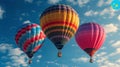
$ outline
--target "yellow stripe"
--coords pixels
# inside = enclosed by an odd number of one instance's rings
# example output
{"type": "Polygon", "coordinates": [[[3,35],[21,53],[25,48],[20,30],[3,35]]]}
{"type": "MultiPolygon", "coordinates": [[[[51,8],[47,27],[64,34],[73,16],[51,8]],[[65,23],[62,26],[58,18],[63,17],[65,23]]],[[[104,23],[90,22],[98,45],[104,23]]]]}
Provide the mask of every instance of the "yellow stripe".
{"type": "Polygon", "coordinates": [[[46,24],[50,22],[58,21],[62,21],[69,22],[70,20],[70,22],[75,24],[77,27],[79,23],[79,19],[77,14],[75,13],[72,12],[74,11],[68,11],[70,12],[64,11],[54,11],[56,12],[52,12],[45,14],[42,18],[41,16],[40,23],[41,28],[42,27],[46,24]]]}

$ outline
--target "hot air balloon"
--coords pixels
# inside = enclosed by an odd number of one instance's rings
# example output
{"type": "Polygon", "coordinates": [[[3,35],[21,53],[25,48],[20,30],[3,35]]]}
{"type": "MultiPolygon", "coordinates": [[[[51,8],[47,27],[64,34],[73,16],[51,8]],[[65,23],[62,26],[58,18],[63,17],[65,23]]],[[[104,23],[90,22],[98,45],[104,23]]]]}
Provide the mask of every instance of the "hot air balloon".
{"type": "Polygon", "coordinates": [[[90,62],[92,63],[93,62],[92,58],[97,50],[99,50],[100,46],[101,47],[105,40],[105,32],[103,28],[103,27],[96,23],[92,23],[94,22],[90,23],[86,23],[81,25],[78,30],[76,34],[75,35],[76,42],[77,42],[79,47],[87,53],[90,57],[90,62]]]}
{"type": "Polygon", "coordinates": [[[29,58],[29,65],[32,61],[31,58],[33,57],[34,53],[38,51],[38,49],[40,49],[43,43],[46,36],[45,35],[41,29],[41,28],[38,24],[32,23],[25,23],[27,24],[23,24],[20,28],[19,27],[17,33],[15,37],[15,40],[17,45],[20,49],[26,53],[29,58]]]}
{"type": "Polygon", "coordinates": [[[54,5],[49,7],[46,9],[45,10],[41,15],[40,18],[40,25],[42,28],[42,29],[48,38],[49,39],[52,41],[58,50],[58,57],[61,57],[62,55],[61,50],[66,43],[67,42],[69,41],[72,36],[74,36],[74,35],[76,32],[78,28],[79,24],[79,19],[78,15],[74,9],[67,5],[59,4],[58,5],[54,5]]]}

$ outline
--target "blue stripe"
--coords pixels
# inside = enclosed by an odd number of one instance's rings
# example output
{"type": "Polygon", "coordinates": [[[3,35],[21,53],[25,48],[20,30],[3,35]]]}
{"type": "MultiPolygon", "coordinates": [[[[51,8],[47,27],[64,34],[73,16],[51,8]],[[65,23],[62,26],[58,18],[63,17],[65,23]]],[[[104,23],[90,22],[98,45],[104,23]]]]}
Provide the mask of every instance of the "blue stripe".
{"type": "Polygon", "coordinates": [[[25,32],[27,33],[22,34],[22,35],[19,40],[18,43],[20,44],[20,48],[23,49],[23,45],[27,39],[28,39],[40,33],[39,29],[40,30],[40,27],[38,25],[39,30],[38,31],[37,34],[35,30],[36,30],[36,27],[35,27],[28,31],[25,32]]]}
{"type": "Polygon", "coordinates": [[[39,46],[40,45],[41,45],[44,40],[39,40],[34,42],[36,42],[36,44],[32,43],[32,45],[31,43],[29,47],[28,47],[26,52],[31,51],[33,51],[35,47],[39,46]],[[34,46],[34,47],[31,46],[35,45],[34,46]]]}
{"type": "MultiPolygon", "coordinates": [[[[41,30],[37,27],[36,28],[36,32],[37,34],[36,35],[40,34],[41,30]]],[[[34,45],[32,45],[32,49],[33,48],[37,45],[37,40],[36,42],[35,40],[34,45]]]]}
{"type": "MultiPolygon", "coordinates": [[[[28,46],[27,51],[31,51],[34,50],[35,47],[41,44],[41,42],[39,42],[43,40],[38,40],[38,41],[33,42],[35,43],[30,44],[30,46],[28,46]]],[[[41,30],[40,31],[40,27],[36,27],[36,32],[37,34],[36,35],[40,34],[41,30]]]]}

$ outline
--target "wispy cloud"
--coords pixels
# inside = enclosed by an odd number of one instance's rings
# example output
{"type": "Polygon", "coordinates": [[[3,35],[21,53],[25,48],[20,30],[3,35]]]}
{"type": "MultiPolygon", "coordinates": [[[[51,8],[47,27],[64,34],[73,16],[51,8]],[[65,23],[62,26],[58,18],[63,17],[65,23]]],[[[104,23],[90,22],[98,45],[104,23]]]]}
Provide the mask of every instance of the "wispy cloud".
{"type": "Polygon", "coordinates": [[[116,11],[109,7],[108,8],[104,8],[101,12],[100,10],[100,15],[102,16],[109,15],[109,18],[111,18],[116,15],[115,14],[116,11]]]}
{"type": "Polygon", "coordinates": [[[83,15],[88,16],[92,16],[95,15],[93,16],[98,15],[98,12],[97,11],[90,10],[84,13],[86,14],[83,15]]]}
{"type": "MultiPolygon", "coordinates": [[[[107,52],[102,52],[97,54],[96,57],[96,62],[97,62],[99,67],[119,67],[120,66],[119,61],[120,63],[120,59],[114,59],[120,55],[120,48],[118,44],[120,44],[120,42],[118,41],[117,41],[110,46],[114,47],[115,49],[113,51],[109,52],[105,53],[107,52]],[[113,46],[113,45],[114,45],[115,46],[113,46]],[[112,58],[113,58],[113,59],[112,60],[112,58]]],[[[111,48],[111,50],[112,50],[112,49],[111,48]]]]}
{"type": "Polygon", "coordinates": [[[58,63],[58,61],[56,60],[52,60],[54,61],[48,61],[46,62],[48,66],[49,67],[50,66],[51,67],[51,64],[53,66],[54,65],[56,67],[70,67],[67,65],[62,63],[58,63]]]}
{"type": "Polygon", "coordinates": [[[38,55],[37,58],[37,60],[35,61],[40,62],[40,60],[42,57],[42,55],[38,55]]]}
{"type": "Polygon", "coordinates": [[[113,1],[111,0],[99,0],[97,4],[98,7],[102,7],[103,6],[108,5],[113,1]]]}
{"type": "Polygon", "coordinates": [[[11,44],[6,44],[2,43],[4,44],[0,44],[0,53],[2,54],[6,54],[6,56],[2,56],[0,59],[2,60],[0,61],[9,60],[11,61],[3,62],[2,63],[4,64],[8,67],[21,67],[19,66],[26,67],[27,66],[28,67],[28,65],[26,61],[27,57],[24,53],[23,55],[23,52],[18,48],[13,48],[11,44]],[[9,57],[9,58],[8,59],[8,57],[9,57]]]}
{"type": "Polygon", "coordinates": [[[4,44],[0,44],[0,52],[2,53],[6,53],[8,49],[9,50],[12,49],[11,44],[6,44],[2,43],[4,44]]]}
{"type": "Polygon", "coordinates": [[[9,54],[7,55],[11,56],[11,55],[15,56],[19,55],[23,53],[24,52],[19,49],[19,48],[15,48],[13,49],[9,49],[9,54]]]}
{"type": "Polygon", "coordinates": [[[32,0],[25,0],[25,2],[32,3],[34,1],[32,0]]]}
{"type": "Polygon", "coordinates": [[[51,4],[55,4],[61,1],[62,0],[48,0],[48,3],[51,4]]]}
{"type": "Polygon", "coordinates": [[[0,5],[0,19],[3,19],[3,15],[5,12],[0,5]]]}
{"type": "Polygon", "coordinates": [[[117,17],[120,22],[120,15],[117,16],[119,17],[117,17]]]}
{"type": "Polygon", "coordinates": [[[118,31],[118,27],[114,24],[110,23],[111,24],[104,25],[104,30],[105,28],[106,33],[117,32],[118,31]]]}
{"type": "MultiPolygon", "coordinates": [[[[96,63],[98,65],[98,67],[119,67],[120,65],[119,62],[120,62],[120,59],[115,58],[118,57],[120,55],[120,48],[118,44],[120,44],[119,41],[117,41],[111,45],[111,46],[115,44],[117,44],[117,46],[116,47],[114,47],[115,49],[113,50],[113,49],[109,49],[109,51],[105,51],[106,49],[103,49],[104,50],[104,52],[97,52],[96,55],[94,55],[94,63],[96,63]],[[111,50],[111,51],[110,50],[111,50]],[[110,52],[109,51],[110,51],[110,52]]],[[[75,63],[84,62],[84,63],[90,63],[88,62],[89,58],[86,58],[86,57],[73,58],[72,61],[75,62],[75,63]]]]}
{"type": "Polygon", "coordinates": [[[90,0],[78,0],[78,5],[81,7],[88,3],[90,0]]]}
{"type": "Polygon", "coordinates": [[[66,0],[69,2],[73,4],[74,5],[79,5],[81,7],[85,6],[89,1],[90,3],[90,0],[66,0]]]}
{"type": "Polygon", "coordinates": [[[27,20],[23,22],[23,24],[30,23],[32,22],[29,20],[27,20]]]}
{"type": "Polygon", "coordinates": [[[119,67],[120,65],[118,63],[112,62],[108,60],[104,60],[103,62],[105,63],[100,64],[99,67],[119,67]]]}
{"type": "Polygon", "coordinates": [[[75,62],[88,62],[89,58],[85,57],[80,57],[78,58],[72,58],[72,61],[75,62]]]}
{"type": "Polygon", "coordinates": [[[116,41],[116,42],[111,45],[114,47],[120,47],[120,41],[116,41]]]}
{"type": "Polygon", "coordinates": [[[110,54],[103,53],[102,55],[101,53],[97,55],[99,55],[99,57],[96,57],[96,62],[97,62],[99,67],[119,67],[119,62],[118,64],[119,60],[120,59],[117,59],[113,61],[109,60],[112,58],[110,57],[116,57],[118,54],[118,52],[114,51],[116,52],[113,52],[110,54]]]}
{"type": "Polygon", "coordinates": [[[108,18],[111,18],[115,16],[116,14],[115,15],[116,11],[109,7],[108,8],[104,8],[104,9],[100,11],[90,10],[85,12],[84,15],[87,16],[100,16],[108,18]]]}

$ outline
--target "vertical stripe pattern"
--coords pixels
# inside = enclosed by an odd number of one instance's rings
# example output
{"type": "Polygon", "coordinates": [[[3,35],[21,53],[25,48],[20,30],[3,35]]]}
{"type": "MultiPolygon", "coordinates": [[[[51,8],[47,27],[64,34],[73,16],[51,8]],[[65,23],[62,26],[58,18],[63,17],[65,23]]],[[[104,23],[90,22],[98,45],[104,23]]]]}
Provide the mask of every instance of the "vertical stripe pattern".
{"type": "Polygon", "coordinates": [[[103,27],[96,23],[86,23],[82,25],[81,25],[78,30],[75,36],[76,41],[80,47],[81,48],[85,51],[91,56],[93,56],[96,51],[100,48],[105,40],[105,32],[103,28],[103,27]]]}

